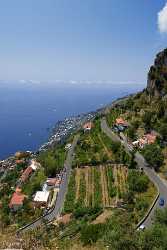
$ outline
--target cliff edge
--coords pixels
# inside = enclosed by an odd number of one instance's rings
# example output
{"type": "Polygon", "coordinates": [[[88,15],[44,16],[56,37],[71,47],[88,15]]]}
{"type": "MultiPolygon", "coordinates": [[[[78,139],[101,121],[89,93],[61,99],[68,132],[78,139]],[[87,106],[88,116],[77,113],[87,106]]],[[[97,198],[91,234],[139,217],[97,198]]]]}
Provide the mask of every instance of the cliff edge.
{"type": "Polygon", "coordinates": [[[147,87],[148,94],[155,97],[162,97],[166,95],[167,93],[167,48],[157,54],[154,64],[154,65],[151,66],[148,74],[147,87]]]}

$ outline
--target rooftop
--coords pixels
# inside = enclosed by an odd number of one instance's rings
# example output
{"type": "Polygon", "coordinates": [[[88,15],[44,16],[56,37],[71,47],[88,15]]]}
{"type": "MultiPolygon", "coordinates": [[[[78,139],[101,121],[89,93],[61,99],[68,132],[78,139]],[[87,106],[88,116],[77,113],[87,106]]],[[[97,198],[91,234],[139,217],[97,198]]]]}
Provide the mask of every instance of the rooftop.
{"type": "Polygon", "coordinates": [[[84,124],[83,127],[85,129],[90,130],[92,127],[92,122],[88,122],[84,124]]]}
{"type": "Polygon", "coordinates": [[[28,167],[24,170],[24,171],[21,176],[21,181],[25,182],[28,178],[32,172],[33,170],[30,166],[28,167]]]}
{"type": "Polygon", "coordinates": [[[154,134],[146,134],[145,137],[147,140],[148,144],[152,144],[155,143],[156,139],[157,136],[154,134]]]}
{"type": "Polygon", "coordinates": [[[49,191],[37,191],[34,198],[34,201],[39,202],[47,202],[49,197],[49,191]]]}
{"type": "Polygon", "coordinates": [[[126,125],[127,126],[128,125],[127,121],[126,121],[122,118],[120,117],[116,119],[116,124],[121,125],[126,125]]]}
{"type": "Polygon", "coordinates": [[[23,202],[25,198],[25,195],[19,192],[14,192],[11,198],[9,205],[10,209],[13,205],[23,205],[23,202]]]}

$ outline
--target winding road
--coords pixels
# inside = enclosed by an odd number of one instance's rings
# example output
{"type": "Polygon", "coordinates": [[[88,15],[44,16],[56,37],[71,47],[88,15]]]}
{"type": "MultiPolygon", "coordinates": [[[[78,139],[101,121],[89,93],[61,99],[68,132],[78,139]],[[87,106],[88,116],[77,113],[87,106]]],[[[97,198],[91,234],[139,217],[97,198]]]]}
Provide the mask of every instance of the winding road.
{"type": "MultiPolygon", "coordinates": [[[[71,172],[71,168],[74,154],[74,150],[80,135],[76,135],[74,139],[71,147],[69,151],[68,152],[66,160],[64,164],[65,168],[66,168],[66,172],[64,172],[61,184],[59,193],[54,207],[49,213],[33,222],[27,225],[26,225],[18,230],[18,233],[23,232],[34,229],[38,227],[44,223],[44,221],[45,221],[49,222],[53,220],[61,213],[63,206],[65,198],[66,192],[67,192],[69,179],[71,172]]],[[[152,224],[154,216],[155,210],[159,208],[162,209],[166,206],[167,206],[167,185],[164,180],[163,180],[158,176],[154,170],[147,166],[147,164],[143,156],[138,152],[136,152],[135,155],[135,160],[140,168],[144,168],[143,169],[145,173],[154,184],[157,188],[158,191],[160,195],[159,197],[162,197],[165,199],[165,206],[161,207],[159,205],[159,198],[157,200],[150,211],[148,215],[142,223],[147,227],[148,227],[152,224]]],[[[122,145],[124,145],[126,152],[130,154],[131,150],[126,140],[121,140],[119,136],[115,134],[107,124],[106,120],[104,117],[101,121],[101,128],[104,133],[114,141],[117,142],[121,142],[122,145]]]]}
{"type": "MultiPolygon", "coordinates": [[[[144,168],[143,169],[145,173],[154,184],[156,186],[159,193],[159,196],[155,203],[143,222],[142,223],[146,228],[150,226],[152,223],[154,218],[154,214],[157,209],[162,209],[167,206],[167,185],[165,181],[159,177],[153,169],[147,166],[147,164],[143,156],[138,152],[136,152],[135,155],[135,160],[140,168],[144,168]],[[163,197],[165,200],[165,204],[163,207],[159,206],[159,201],[160,197],[163,197]]],[[[119,136],[115,134],[107,124],[106,120],[104,117],[101,121],[101,128],[104,133],[114,141],[119,142],[121,142],[124,146],[127,153],[130,153],[130,149],[128,144],[126,140],[121,140],[119,136]]]]}
{"type": "Polygon", "coordinates": [[[71,172],[71,168],[74,155],[74,150],[79,138],[79,135],[76,135],[74,139],[71,147],[68,152],[66,160],[64,164],[64,166],[66,169],[66,170],[63,175],[62,180],[56,201],[54,208],[47,214],[43,216],[29,224],[26,225],[19,229],[17,233],[24,232],[30,230],[32,230],[38,227],[46,221],[49,222],[53,220],[61,213],[63,206],[65,198],[66,192],[67,192],[69,179],[71,172]]]}

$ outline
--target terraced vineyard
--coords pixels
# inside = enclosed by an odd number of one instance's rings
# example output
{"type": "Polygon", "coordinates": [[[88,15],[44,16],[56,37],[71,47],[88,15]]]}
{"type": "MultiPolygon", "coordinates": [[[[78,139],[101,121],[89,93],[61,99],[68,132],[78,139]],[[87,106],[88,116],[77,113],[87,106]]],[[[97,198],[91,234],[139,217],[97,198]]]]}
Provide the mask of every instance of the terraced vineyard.
{"type": "Polygon", "coordinates": [[[64,208],[66,212],[72,212],[76,205],[83,207],[93,207],[97,206],[106,207],[111,207],[115,205],[122,197],[123,193],[126,192],[126,184],[127,176],[128,172],[126,167],[122,165],[116,164],[108,164],[106,165],[94,166],[90,167],[90,166],[82,168],[76,168],[73,172],[70,183],[69,182],[69,187],[64,208]],[[71,205],[68,204],[73,204],[73,209],[71,205]],[[69,198],[72,199],[69,202],[69,198]]]}

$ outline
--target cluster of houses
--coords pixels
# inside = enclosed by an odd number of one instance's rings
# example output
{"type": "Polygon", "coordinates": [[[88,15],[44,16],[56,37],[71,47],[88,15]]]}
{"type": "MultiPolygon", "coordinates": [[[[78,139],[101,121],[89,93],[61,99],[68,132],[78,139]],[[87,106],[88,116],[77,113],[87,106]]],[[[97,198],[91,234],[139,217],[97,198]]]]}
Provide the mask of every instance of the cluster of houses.
{"type": "Polygon", "coordinates": [[[1,176],[11,170],[15,169],[15,168],[17,164],[17,163],[14,156],[11,156],[4,160],[0,160],[0,174],[1,176]]]}
{"type": "Polygon", "coordinates": [[[81,127],[84,121],[85,122],[87,120],[91,120],[96,116],[96,112],[90,112],[90,113],[78,115],[73,117],[67,118],[66,119],[62,121],[58,121],[56,125],[53,130],[53,135],[49,138],[48,142],[44,143],[40,148],[39,151],[44,151],[53,145],[57,142],[59,141],[63,141],[66,136],[70,134],[71,134],[72,131],[75,131],[81,127]]]}
{"type": "Polygon", "coordinates": [[[149,145],[155,143],[155,142],[157,138],[157,137],[156,133],[152,131],[151,133],[146,134],[141,138],[140,138],[137,140],[133,142],[132,143],[133,146],[136,147],[140,147],[138,148],[142,149],[147,145],[149,145]]]}
{"type": "Polygon", "coordinates": [[[57,195],[59,191],[60,185],[62,180],[63,172],[60,172],[62,173],[56,175],[56,177],[52,178],[47,178],[47,179],[44,183],[42,187],[42,190],[36,192],[34,196],[33,201],[34,207],[46,207],[51,208],[55,202],[57,195]],[[53,195],[51,198],[51,190],[53,190],[53,195]]]}
{"type": "MultiPolygon", "coordinates": [[[[45,182],[43,184],[41,190],[37,191],[32,197],[32,201],[31,203],[34,208],[38,207],[45,208],[52,208],[57,198],[57,195],[59,191],[62,180],[63,174],[66,170],[66,168],[63,170],[53,178],[47,178],[45,182]]],[[[36,160],[32,159],[30,162],[26,162],[27,165],[28,163],[28,167],[21,171],[21,173],[20,177],[17,181],[16,186],[14,193],[13,193],[9,203],[9,207],[12,211],[16,211],[20,208],[22,207],[24,202],[27,197],[22,191],[22,185],[28,181],[33,175],[41,166],[36,160]]],[[[23,160],[20,156],[20,152],[18,152],[15,156],[15,165],[17,164],[21,164],[23,160]]],[[[72,145],[69,143],[65,146],[65,150],[69,150],[70,149],[72,145]]],[[[91,124],[87,124],[89,130],[90,125],[91,124]]]]}
{"type": "MultiPolygon", "coordinates": [[[[63,173],[62,171],[59,175],[58,173],[55,178],[47,178],[45,182],[43,183],[42,190],[37,191],[33,196],[32,199],[32,204],[34,208],[38,207],[44,208],[48,207],[52,207],[57,197],[62,179],[63,173]]],[[[40,164],[34,160],[31,160],[31,164],[23,171],[17,183],[15,191],[12,195],[11,199],[10,200],[9,207],[12,211],[16,211],[20,208],[22,207],[24,202],[27,197],[26,195],[22,193],[22,191],[21,187],[31,176],[40,166],[40,164]]]]}
{"type": "MultiPolygon", "coordinates": [[[[142,149],[146,146],[144,145],[149,145],[155,143],[155,142],[157,138],[157,133],[153,131],[151,132],[146,134],[142,137],[137,140],[133,142],[132,141],[132,145],[133,147],[137,147],[141,149],[142,149]]],[[[129,126],[128,122],[121,117],[120,117],[118,118],[117,118],[113,127],[113,130],[116,132],[120,132],[118,133],[122,134],[121,132],[125,131],[129,126]]]]}
{"type": "MultiPolygon", "coordinates": [[[[22,193],[22,189],[21,188],[22,184],[24,184],[30,177],[33,173],[34,172],[40,167],[40,164],[34,160],[31,160],[31,161],[28,167],[23,171],[22,172],[20,177],[16,184],[16,188],[14,193],[13,193],[11,198],[10,201],[9,205],[10,209],[15,211],[20,208],[23,204],[24,201],[26,197],[26,195],[22,193]]],[[[20,161],[22,161],[17,159],[16,161],[18,164],[18,160],[20,164],[20,161]]]]}

